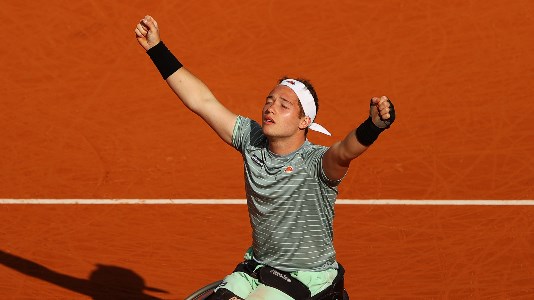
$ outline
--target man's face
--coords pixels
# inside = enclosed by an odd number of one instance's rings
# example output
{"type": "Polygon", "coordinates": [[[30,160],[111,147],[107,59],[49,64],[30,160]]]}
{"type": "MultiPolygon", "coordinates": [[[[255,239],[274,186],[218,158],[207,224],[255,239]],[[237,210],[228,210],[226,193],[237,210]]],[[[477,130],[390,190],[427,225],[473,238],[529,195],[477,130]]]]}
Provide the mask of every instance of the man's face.
{"type": "Polygon", "coordinates": [[[287,137],[292,136],[301,131],[307,127],[307,117],[301,117],[301,109],[297,95],[289,87],[278,85],[280,86],[275,87],[267,97],[262,113],[262,127],[264,134],[268,137],[287,137]]]}

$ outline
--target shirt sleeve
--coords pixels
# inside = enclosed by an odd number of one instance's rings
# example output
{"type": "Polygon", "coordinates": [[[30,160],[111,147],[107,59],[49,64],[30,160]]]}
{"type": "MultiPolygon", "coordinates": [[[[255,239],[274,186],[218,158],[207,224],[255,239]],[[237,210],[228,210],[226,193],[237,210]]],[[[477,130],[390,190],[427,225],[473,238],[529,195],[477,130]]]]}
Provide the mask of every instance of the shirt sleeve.
{"type": "Polygon", "coordinates": [[[248,118],[242,116],[238,116],[235,124],[232,136],[232,146],[237,150],[242,153],[243,153],[248,145],[254,145],[262,142],[265,138],[262,130],[260,125],[256,122],[248,118]]]}
{"type": "Polygon", "coordinates": [[[321,180],[327,185],[330,187],[336,187],[341,183],[343,179],[346,174],[343,177],[343,178],[336,180],[332,180],[328,178],[324,171],[322,162],[323,158],[323,156],[326,151],[322,153],[319,164],[318,168],[321,170],[319,172],[321,180]]]}

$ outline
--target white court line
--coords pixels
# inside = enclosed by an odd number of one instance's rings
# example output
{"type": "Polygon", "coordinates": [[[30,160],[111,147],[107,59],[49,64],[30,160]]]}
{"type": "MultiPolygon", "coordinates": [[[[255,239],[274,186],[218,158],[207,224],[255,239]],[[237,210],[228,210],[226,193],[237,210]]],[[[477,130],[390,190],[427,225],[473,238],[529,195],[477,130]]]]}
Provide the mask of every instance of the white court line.
{"type": "MultiPolygon", "coordinates": [[[[0,199],[0,204],[85,204],[100,205],[109,204],[113,205],[124,204],[142,204],[146,205],[150,204],[191,205],[242,205],[246,204],[246,199],[0,199]]],[[[534,200],[409,200],[387,199],[338,199],[335,204],[344,205],[394,205],[447,206],[534,206],[534,200]]]]}

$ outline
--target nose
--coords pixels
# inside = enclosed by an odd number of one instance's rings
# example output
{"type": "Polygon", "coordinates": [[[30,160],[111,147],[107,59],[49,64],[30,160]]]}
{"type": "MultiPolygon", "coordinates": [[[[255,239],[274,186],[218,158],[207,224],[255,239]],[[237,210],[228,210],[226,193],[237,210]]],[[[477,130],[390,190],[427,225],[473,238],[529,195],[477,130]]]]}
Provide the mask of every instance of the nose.
{"type": "Polygon", "coordinates": [[[264,107],[264,110],[265,114],[270,113],[274,113],[274,102],[270,103],[266,103],[264,107]]]}

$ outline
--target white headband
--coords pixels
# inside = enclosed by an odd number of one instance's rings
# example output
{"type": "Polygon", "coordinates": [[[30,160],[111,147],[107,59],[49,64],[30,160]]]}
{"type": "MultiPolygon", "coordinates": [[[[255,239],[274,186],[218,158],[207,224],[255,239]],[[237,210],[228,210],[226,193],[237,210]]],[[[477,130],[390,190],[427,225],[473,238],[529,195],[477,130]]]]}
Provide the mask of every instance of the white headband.
{"type": "Polygon", "coordinates": [[[329,132],[322,126],[314,122],[316,115],[317,111],[314,99],[312,95],[305,85],[301,82],[297,80],[291,79],[284,79],[279,85],[287,86],[293,90],[297,96],[303,108],[305,116],[307,116],[311,119],[311,123],[308,128],[315,131],[331,136],[330,132],[329,132]]]}

